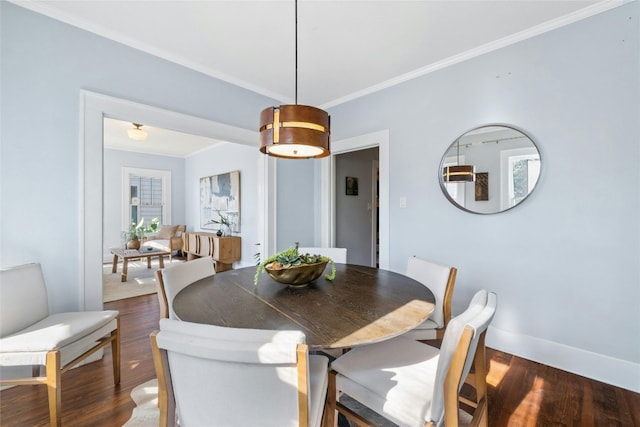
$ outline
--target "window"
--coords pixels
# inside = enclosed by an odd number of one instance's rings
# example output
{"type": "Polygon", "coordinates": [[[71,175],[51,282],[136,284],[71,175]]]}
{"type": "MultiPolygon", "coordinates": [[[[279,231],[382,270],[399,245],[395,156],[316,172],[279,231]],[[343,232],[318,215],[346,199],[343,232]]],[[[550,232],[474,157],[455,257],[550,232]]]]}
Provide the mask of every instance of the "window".
{"type": "Polygon", "coordinates": [[[123,230],[128,230],[130,223],[137,223],[141,220],[144,220],[143,225],[148,226],[154,218],[158,218],[161,224],[171,224],[171,189],[170,185],[171,179],[171,171],[123,168],[123,230]]]}
{"type": "Polygon", "coordinates": [[[538,179],[540,171],[540,157],[536,149],[527,148],[521,149],[505,150],[501,152],[501,174],[506,174],[507,180],[501,180],[503,188],[502,187],[501,209],[507,209],[513,207],[527,196],[531,191],[535,185],[538,179]]]}

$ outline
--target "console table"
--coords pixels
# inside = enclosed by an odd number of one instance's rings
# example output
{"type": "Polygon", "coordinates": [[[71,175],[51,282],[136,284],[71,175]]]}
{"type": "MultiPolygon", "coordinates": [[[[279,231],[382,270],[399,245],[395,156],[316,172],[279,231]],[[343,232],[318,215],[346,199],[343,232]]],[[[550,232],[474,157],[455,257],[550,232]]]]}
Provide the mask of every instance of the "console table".
{"type": "Polygon", "coordinates": [[[184,251],[187,255],[187,260],[191,260],[200,257],[208,256],[214,259],[216,273],[233,269],[233,262],[239,261],[241,257],[241,238],[237,236],[222,237],[212,233],[201,232],[197,233],[187,232],[183,233],[184,245],[184,251]]]}

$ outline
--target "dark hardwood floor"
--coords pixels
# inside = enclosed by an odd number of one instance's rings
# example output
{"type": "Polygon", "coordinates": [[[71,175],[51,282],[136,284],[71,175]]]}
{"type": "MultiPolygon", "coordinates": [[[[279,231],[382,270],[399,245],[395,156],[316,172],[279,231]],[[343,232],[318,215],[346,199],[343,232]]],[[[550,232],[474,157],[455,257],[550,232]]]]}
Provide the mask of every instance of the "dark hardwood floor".
{"type": "MultiPolygon", "coordinates": [[[[612,386],[497,351],[488,349],[490,362],[488,379],[489,426],[603,426],[640,427],[640,394],[612,386]]],[[[110,348],[106,350],[104,359],[73,369],[62,376],[62,421],[65,426],[120,426],[128,420],[134,407],[129,393],[135,386],[155,377],[148,338],[150,332],[157,328],[159,311],[156,294],[105,303],[106,308],[119,310],[121,314],[122,344],[122,380],[118,388],[113,385],[110,348]]],[[[46,388],[42,386],[22,386],[0,391],[0,426],[47,426],[49,419],[47,405],[46,388]]]]}

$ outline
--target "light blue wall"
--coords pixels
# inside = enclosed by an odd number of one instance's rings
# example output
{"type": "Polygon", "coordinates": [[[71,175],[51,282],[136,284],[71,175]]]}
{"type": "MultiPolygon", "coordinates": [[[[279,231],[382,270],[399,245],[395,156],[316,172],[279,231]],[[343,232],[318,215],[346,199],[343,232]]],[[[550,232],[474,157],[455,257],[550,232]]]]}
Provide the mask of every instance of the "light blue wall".
{"type": "MultiPolygon", "coordinates": [[[[499,293],[499,309],[488,339],[499,349],[640,391],[640,323],[638,319],[640,295],[640,191],[639,31],[640,3],[636,2],[331,109],[333,141],[390,129],[390,263],[393,270],[404,271],[409,254],[453,264],[460,268],[454,299],[454,312],[459,312],[477,288],[485,287],[499,293]],[[480,216],[466,213],[450,205],[440,191],[437,176],[441,156],[455,138],[475,126],[496,121],[521,127],[539,144],[544,163],[539,187],[523,205],[500,215],[480,216]],[[407,197],[407,209],[399,208],[399,197],[407,197]]],[[[276,102],[25,10],[8,2],[0,2],[1,70],[1,265],[41,260],[55,312],[79,307],[79,195],[82,189],[78,141],[79,91],[84,89],[255,130],[257,112],[276,102]],[[28,232],[38,236],[38,245],[33,244],[28,232]]],[[[296,198],[280,198],[293,184],[280,181],[278,211],[295,215],[296,198]]],[[[317,237],[319,220],[312,200],[314,222],[306,223],[308,208],[296,219],[317,237]]],[[[285,170],[289,179],[309,172],[319,183],[316,164],[305,170],[285,170]]],[[[186,223],[193,223],[192,213],[187,213],[186,223]]]]}
{"type": "Polygon", "coordinates": [[[187,231],[195,231],[214,232],[210,230],[204,230],[200,228],[200,178],[238,170],[240,174],[240,183],[241,187],[240,196],[240,231],[237,235],[242,238],[242,248],[241,259],[234,267],[255,265],[253,256],[258,250],[255,244],[261,241],[258,229],[261,214],[258,208],[259,163],[262,155],[257,148],[231,143],[222,143],[191,156],[186,159],[184,184],[184,197],[187,231]]]}
{"type": "MultiPolygon", "coordinates": [[[[81,290],[79,256],[82,249],[79,225],[81,184],[79,133],[80,90],[84,89],[255,131],[259,111],[275,102],[269,99],[139,51],[32,12],[3,0],[0,4],[1,95],[2,120],[1,137],[1,265],[8,266],[37,260],[42,263],[53,311],[73,310],[79,308],[81,290]],[[27,232],[38,235],[38,244],[25,237],[27,232]]],[[[87,226],[102,226],[98,223],[87,226]]]]}
{"type": "Polygon", "coordinates": [[[314,223],[319,220],[318,212],[314,207],[314,195],[318,188],[318,183],[314,183],[314,170],[320,160],[316,159],[297,160],[285,159],[277,159],[276,173],[278,186],[276,194],[276,202],[277,208],[276,217],[277,251],[285,250],[298,242],[300,246],[317,246],[314,242],[314,223]]]}
{"type": "Polygon", "coordinates": [[[439,71],[395,87],[331,109],[333,141],[389,128],[390,138],[390,265],[393,270],[404,271],[408,257],[413,254],[459,267],[453,312],[460,312],[475,290],[485,287],[498,293],[499,308],[489,338],[496,347],[610,382],[614,376],[626,386],[640,390],[640,244],[640,190],[640,90],[639,1],[439,71]],[[438,168],[442,155],[455,138],[476,126],[496,122],[516,125],[532,136],[541,149],[543,169],[538,188],[520,207],[498,215],[473,215],[455,208],[444,197],[438,185],[438,168]],[[399,208],[399,197],[407,197],[407,209],[399,208]]]}
{"type": "Polygon", "coordinates": [[[109,248],[120,245],[120,234],[123,229],[122,218],[122,186],[122,167],[171,171],[171,214],[172,224],[185,224],[185,160],[182,158],[145,154],[119,150],[104,149],[104,176],[103,191],[104,205],[103,228],[103,239],[104,253],[109,254],[109,248]]]}

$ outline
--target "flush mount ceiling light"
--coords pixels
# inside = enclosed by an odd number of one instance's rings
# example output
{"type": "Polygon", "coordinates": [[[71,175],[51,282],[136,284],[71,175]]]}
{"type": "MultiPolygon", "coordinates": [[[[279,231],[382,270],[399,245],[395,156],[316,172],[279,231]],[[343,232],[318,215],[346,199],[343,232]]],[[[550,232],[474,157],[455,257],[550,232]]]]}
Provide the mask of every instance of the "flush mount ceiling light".
{"type": "Polygon", "coordinates": [[[475,169],[473,165],[459,165],[460,162],[459,157],[459,138],[456,143],[457,145],[457,161],[455,166],[447,166],[443,168],[443,176],[444,182],[449,182],[453,183],[460,182],[473,182],[475,179],[475,169]]]}
{"type": "Polygon", "coordinates": [[[135,127],[136,128],[128,129],[127,131],[128,137],[133,140],[139,141],[143,141],[146,140],[147,136],[147,132],[140,128],[144,125],[136,123],[132,123],[135,127]]]}
{"type": "Polygon", "coordinates": [[[281,105],[277,107],[270,107],[263,110],[260,115],[260,137],[261,143],[260,152],[276,157],[294,159],[321,158],[329,155],[330,117],[324,110],[315,107],[303,105],[298,105],[297,44],[297,0],[295,4],[295,105],[281,105]]]}

